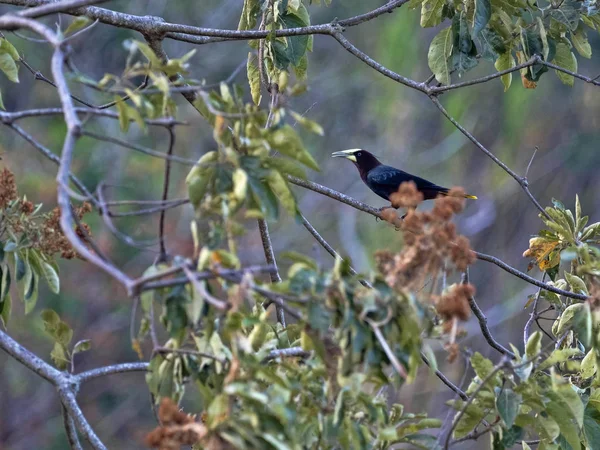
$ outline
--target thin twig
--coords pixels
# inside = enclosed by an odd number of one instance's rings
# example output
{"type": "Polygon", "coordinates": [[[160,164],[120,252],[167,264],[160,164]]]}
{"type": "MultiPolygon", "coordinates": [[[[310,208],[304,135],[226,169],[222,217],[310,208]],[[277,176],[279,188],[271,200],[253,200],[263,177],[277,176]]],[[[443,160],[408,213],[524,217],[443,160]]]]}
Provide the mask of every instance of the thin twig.
{"type": "MultiPolygon", "coordinates": [[[[175,142],[175,135],[173,127],[168,128],[169,134],[169,144],[167,154],[169,158],[165,160],[165,171],[163,185],[162,201],[166,202],[168,198],[168,194],[171,168],[171,158],[173,153],[175,142]]],[[[167,254],[165,246],[165,240],[164,233],[166,209],[162,209],[160,214],[159,223],[159,233],[160,251],[158,261],[163,262],[167,260],[167,254]]]]}
{"type": "MultiPolygon", "coordinates": [[[[498,342],[495,339],[492,335],[487,324],[487,318],[476,302],[474,296],[470,296],[468,300],[471,310],[474,314],[479,322],[480,328],[484,337],[490,346],[499,352],[514,359],[515,357],[514,353],[506,348],[498,342]]],[[[462,276],[462,284],[469,284],[469,275],[467,269],[462,276]]]]}

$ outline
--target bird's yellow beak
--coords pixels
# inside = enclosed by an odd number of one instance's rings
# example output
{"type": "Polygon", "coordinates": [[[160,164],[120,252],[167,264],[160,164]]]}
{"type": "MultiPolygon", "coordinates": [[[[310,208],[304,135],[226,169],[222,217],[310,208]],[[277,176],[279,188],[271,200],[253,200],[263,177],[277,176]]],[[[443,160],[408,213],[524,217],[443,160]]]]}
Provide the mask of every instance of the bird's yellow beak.
{"type": "Polygon", "coordinates": [[[345,150],[332,153],[332,157],[342,157],[350,160],[356,163],[357,161],[356,156],[354,156],[354,153],[358,151],[360,149],[347,149],[349,150],[345,150]]]}

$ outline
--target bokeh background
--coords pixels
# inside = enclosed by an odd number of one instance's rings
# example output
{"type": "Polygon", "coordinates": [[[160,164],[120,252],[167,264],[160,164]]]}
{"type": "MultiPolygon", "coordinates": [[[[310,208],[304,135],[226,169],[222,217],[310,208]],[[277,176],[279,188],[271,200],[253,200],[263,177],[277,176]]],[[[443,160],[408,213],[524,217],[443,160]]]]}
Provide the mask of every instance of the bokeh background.
{"type": "MultiPolygon", "coordinates": [[[[474,249],[494,255],[525,272],[528,263],[522,256],[530,236],[542,227],[537,212],[517,183],[454,128],[427,98],[376,73],[326,36],[315,36],[314,51],[309,57],[309,92],[288,100],[288,106],[323,125],[325,137],[302,134],[308,147],[322,168],[308,178],[378,207],[385,203],[363,185],[350,162],[329,158],[332,151],[360,147],[372,151],[385,162],[447,186],[459,185],[478,196],[457,220],[458,229],[470,238],[474,249]]],[[[454,91],[440,97],[447,110],[496,155],[517,172],[523,175],[536,146],[539,150],[528,173],[532,193],[546,206],[554,196],[572,208],[576,192],[591,223],[600,220],[598,178],[599,161],[600,89],[577,80],[572,88],[562,85],[554,73],[546,73],[535,90],[523,89],[518,73],[506,94],[499,80],[454,91]]],[[[62,261],[60,296],[43,289],[36,310],[25,317],[21,302],[15,301],[8,333],[47,361],[53,343],[44,334],[39,314],[42,308],[54,308],[75,330],[75,340],[92,339],[92,351],[76,356],[77,371],[138,359],[129,342],[131,303],[122,288],[92,266],[78,261],[62,261]]],[[[67,449],[58,399],[51,386],[0,352],[0,449],[67,449]]],[[[96,380],[84,386],[79,398],[85,414],[109,448],[142,448],[141,437],[155,425],[143,374],[131,373],[96,380]]],[[[109,199],[160,199],[164,161],[85,138],[78,143],[73,170],[92,191],[101,182],[107,183],[109,199]]],[[[351,258],[356,268],[365,272],[373,269],[373,251],[383,248],[400,249],[402,240],[393,228],[347,206],[300,188],[294,188],[304,214],[337,250],[351,258]]],[[[419,27],[419,13],[403,7],[374,21],[347,30],[346,36],[358,47],[389,68],[414,80],[428,78],[427,49],[437,30],[419,27]]],[[[522,347],[522,331],[528,315],[523,306],[535,288],[485,262],[477,262],[470,270],[479,303],[497,340],[522,347]]],[[[235,29],[242,6],[242,0],[205,0],[201,2],[164,0],[128,1],[105,2],[104,7],[133,14],[162,16],[169,21],[207,27],[235,29]]],[[[1,163],[16,173],[20,191],[49,210],[55,206],[55,166],[9,129],[0,127],[1,163]]],[[[142,37],[131,31],[100,24],[73,42],[73,60],[80,71],[98,80],[106,73],[120,74],[128,53],[122,42],[142,37]]],[[[175,58],[196,47],[190,76],[211,83],[225,79],[247,58],[247,42],[226,42],[200,46],[166,40],[164,49],[175,58]]],[[[135,249],[116,239],[93,213],[87,219],[100,246],[130,275],[140,275],[157,257],[157,244],[135,249]]],[[[451,393],[424,367],[416,381],[396,394],[410,412],[425,411],[444,419],[451,393]]],[[[0,87],[8,111],[59,105],[56,91],[20,67],[21,84],[14,85],[0,75],[0,87]]],[[[215,147],[210,129],[183,98],[175,97],[180,106],[179,117],[190,124],[178,130],[175,153],[194,159],[215,147]]],[[[303,227],[285,215],[270,225],[275,251],[294,250],[308,253],[328,267],[333,261],[313,240],[303,227]]],[[[192,208],[186,205],[167,213],[167,247],[171,253],[190,256],[193,249],[189,231],[192,208]]],[[[163,151],[167,149],[167,131],[153,128],[146,135],[134,125],[124,137],[116,120],[94,119],[87,124],[91,129],[163,151]]],[[[381,5],[382,1],[334,0],[330,7],[310,6],[313,24],[360,14],[381,5]]],[[[61,116],[23,120],[24,129],[59,154],[65,129],[61,116]]],[[[6,36],[32,66],[49,76],[50,46],[27,40],[10,33],[6,36]]],[[[140,240],[155,239],[159,216],[144,217],[115,219],[119,229],[140,240]]],[[[241,245],[243,259],[247,264],[264,262],[256,223],[250,220],[241,245]]],[[[464,326],[469,334],[462,344],[494,359],[499,356],[482,340],[475,318],[464,326]]],[[[442,371],[459,384],[465,369],[464,361],[446,364],[444,351],[434,345],[442,371]]],[[[170,197],[186,197],[184,179],[189,168],[174,164],[170,197]]],[[[73,92],[98,105],[111,98],[73,83],[73,92]]],[[[579,57],[579,72],[593,76],[600,73],[599,59],[595,53],[590,61],[579,57]]],[[[484,62],[465,77],[479,76],[494,72],[493,64],[484,62]]],[[[485,438],[461,448],[487,449],[485,438]]],[[[600,40],[590,32],[593,51],[600,50],[600,40]]],[[[246,88],[245,69],[235,80],[246,88]]],[[[11,7],[0,5],[0,13],[11,11],[11,7]]],[[[60,16],[64,27],[72,18],[60,16]]],[[[187,401],[193,409],[193,394],[187,401]]]]}

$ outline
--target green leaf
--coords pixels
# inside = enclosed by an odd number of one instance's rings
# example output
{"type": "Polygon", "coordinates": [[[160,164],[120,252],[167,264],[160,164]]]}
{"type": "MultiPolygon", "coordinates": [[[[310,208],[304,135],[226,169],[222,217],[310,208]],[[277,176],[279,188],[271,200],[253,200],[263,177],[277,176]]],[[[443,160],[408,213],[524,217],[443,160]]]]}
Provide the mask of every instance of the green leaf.
{"type": "Polygon", "coordinates": [[[59,343],[55,342],[53,349],[50,355],[52,360],[57,368],[60,370],[65,370],[68,366],[69,362],[70,362],[68,358],[65,350],[63,346],[59,343]]]}
{"type": "Polygon", "coordinates": [[[17,83],[19,82],[18,73],[18,69],[14,60],[8,52],[2,53],[2,49],[0,47],[0,69],[7,77],[11,81],[17,83]]]}
{"type": "Polygon", "coordinates": [[[279,172],[272,170],[268,178],[268,184],[279,200],[284,207],[292,217],[296,217],[297,209],[296,201],[289,187],[287,182],[279,172]]]}
{"type": "Polygon", "coordinates": [[[565,277],[570,287],[572,292],[581,294],[590,295],[584,281],[579,277],[570,273],[565,272],[565,277]]]}
{"type": "Polygon", "coordinates": [[[9,292],[11,284],[11,274],[8,265],[6,264],[1,267],[1,280],[0,299],[3,299],[9,292]]]}
{"type": "Polygon", "coordinates": [[[459,78],[465,72],[476,66],[478,64],[477,55],[477,50],[469,32],[469,27],[466,14],[463,10],[460,14],[456,14],[453,19],[452,27],[454,42],[452,50],[452,68],[458,72],[459,78]]]}
{"type": "Polygon", "coordinates": [[[7,53],[11,56],[14,61],[19,61],[20,57],[17,50],[16,49],[7,39],[1,38],[0,39],[0,53],[7,53]]]}
{"type": "Polygon", "coordinates": [[[591,58],[592,50],[588,40],[586,31],[583,28],[583,26],[579,26],[576,31],[571,34],[572,41],[573,45],[580,55],[586,58],[591,58]]]}
{"type": "Polygon", "coordinates": [[[246,30],[251,29],[255,27],[257,21],[257,17],[260,11],[260,0],[244,0],[242,12],[238,26],[238,30],[246,30]]]}
{"type": "Polygon", "coordinates": [[[584,421],[583,429],[586,443],[586,448],[592,449],[596,449],[600,448],[600,413],[596,410],[592,408],[587,407],[585,410],[584,421]]]}
{"type": "Polygon", "coordinates": [[[12,298],[10,293],[4,297],[0,303],[0,320],[6,330],[8,323],[11,314],[12,304],[12,298]]]}
{"type": "Polygon", "coordinates": [[[31,277],[29,285],[24,296],[25,308],[25,314],[30,313],[34,309],[37,302],[38,296],[38,290],[39,278],[37,274],[32,271],[31,273],[31,277]]]}
{"type": "Polygon", "coordinates": [[[29,255],[37,260],[36,266],[44,277],[50,289],[54,294],[58,294],[60,290],[60,280],[58,275],[54,268],[50,264],[43,260],[41,258],[33,249],[29,255]]]}
{"type": "MultiPolygon", "coordinates": [[[[295,66],[299,65],[308,48],[309,40],[308,35],[290,36],[285,38],[287,45],[277,39],[272,43],[275,56],[275,63],[278,68],[283,69],[287,69],[288,64],[295,66]]],[[[297,12],[288,12],[280,17],[280,21],[284,24],[284,28],[296,28],[305,27],[310,25],[310,18],[305,7],[302,3],[297,12]]]]}
{"type": "Polygon", "coordinates": [[[74,354],[84,352],[90,350],[91,346],[91,340],[87,339],[88,340],[84,340],[77,342],[73,349],[72,353],[74,354]]]}
{"type": "Polygon", "coordinates": [[[491,13],[492,9],[490,0],[475,0],[475,10],[473,18],[473,36],[477,35],[485,28],[489,21],[491,17],[491,13]]]}
{"type": "MultiPolygon", "coordinates": [[[[495,62],[495,66],[496,70],[501,71],[509,69],[515,67],[516,63],[514,58],[510,50],[508,52],[501,54],[495,62]]],[[[501,76],[501,80],[504,86],[505,93],[510,87],[512,80],[512,73],[510,73],[505,75],[501,76]]]]}
{"type": "Polygon", "coordinates": [[[472,366],[477,376],[482,380],[486,378],[494,369],[494,366],[491,360],[483,357],[479,352],[475,352],[472,356],[470,360],[472,366]]]}
{"type": "Polygon", "coordinates": [[[591,378],[595,374],[597,370],[596,355],[596,351],[592,348],[585,356],[581,363],[580,370],[580,375],[582,379],[591,378]]]}
{"type": "Polygon", "coordinates": [[[84,16],[80,16],[78,17],[77,17],[72,21],[64,32],[65,35],[70,35],[68,34],[73,33],[83,28],[91,22],[91,21],[88,17],[84,16]]]}
{"type": "Polygon", "coordinates": [[[511,428],[519,411],[522,400],[522,396],[509,388],[503,388],[496,399],[496,406],[499,414],[507,428],[511,428]]]}
{"type": "Polygon", "coordinates": [[[557,349],[553,350],[551,354],[538,366],[538,370],[545,370],[553,365],[561,363],[566,361],[570,358],[581,355],[582,351],[577,348],[566,348],[562,349],[557,349]]]}
{"type": "Polygon", "coordinates": [[[482,58],[494,62],[500,57],[498,56],[508,52],[507,48],[501,35],[493,28],[486,26],[479,34],[478,38],[480,42],[481,52],[482,58]]]}
{"type": "MultiPolygon", "coordinates": [[[[568,45],[562,42],[556,44],[556,54],[554,60],[552,61],[554,64],[572,72],[577,72],[577,61],[575,55],[571,51],[568,45]]],[[[562,83],[573,87],[574,82],[574,78],[573,76],[557,70],[555,72],[562,83]]]]}
{"type": "Polygon", "coordinates": [[[421,6],[421,16],[420,23],[422,28],[429,27],[433,27],[439,25],[442,21],[442,13],[445,2],[444,0],[424,0],[421,6]]]}
{"type": "Polygon", "coordinates": [[[5,110],[6,110],[5,106],[3,102],[2,96],[2,92],[0,90],[0,109],[5,110]]]}
{"type": "Polygon", "coordinates": [[[260,180],[252,176],[250,176],[248,180],[250,188],[253,194],[254,199],[258,205],[264,216],[268,220],[274,220],[278,217],[279,209],[277,198],[269,186],[264,183],[260,180]]]}
{"type": "Polygon", "coordinates": [[[288,159],[284,158],[271,157],[268,161],[268,165],[276,169],[281,173],[286,175],[288,174],[294,176],[298,178],[306,179],[307,177],[306,172],[303,167],[288,159]]]}
{"type": "Polygon", "coordinates": [[[531,361],[536,357],[537,357],[541,350],[541,345],[542,335],[540,331],[535,331],[529,338],[526,344],[525,352],[526,360],[531,361]]]}
{"type": "Polygon", "coordinates": [[[435,36],[430,45],[428,53],[428,65],[438,82],[446,85],[450,85],[450,71],[449,58],[452,52],[453,42],[453,36],[451,27],[442,30],[435,36]]]}
{"type": "Polygon", "coordinates": [[[306,149],[297,133],[291,126],[287,124],[271,132],[268,136],[269,143],[273,149],[300,162],[313,170],[320,171],[319,166],[312,156],[306,149]]]}
{"type": "Polygon", "coordinates": [[[117,111],[119,116],[119,120],[120,128],[122,132],[127,132],[129,128],[130,120],[129,115],[129,110],[127,106],[120,96],[115,96],[114,99],[116,102],[117,111]]]}
{"type": "Polygon", "coordinates": [[[249,52],[248,56],[247,65],[247,74],[249,82],[252,97],[253,101],[256,105],[259,105],[262,99],[260,74],[258,64],[258,58],[253,52],[249,52]]]}
{"type": "Polygon", "coordinates": [[[156,55],[149,45],[143,42],[137,40],[133,40],[133,43],[141,52],[151,64],[154,69],[162,68],[162,63],[160,59],[156,55]]]}
{"type": "Polygon", "coordinates": [[[556,422],[560,428],[560,432],[571,446],[574,449],[578,449],[580,444],[579,431],[583,424],[583,416],[584,408],[579,397],[568,384],[566,388],[571,391],[572,395],[568,394],[566,389],[559,394],[551,391],[546,394],[551,400],[546,406],[546,411],[556,422]]]}
{"type": "Polygon", "coordinates": [[[317,123],[309,119],[304,116],[299,114],[294,111],[290,111],[293,118],[305,128],[310,131],[318,135],[323,136],[324,132],[323,128],[317,123]]]}
{"type": "Polygon", "coordinates": [[[541,437],[551,442],[555,440],[559,436],[561,431],[559,426],[557,422],[551,417],[546,416],[539,414],[534,422],[535,427],[541,437]]]}
{"type": "Polygon", "coordinates": [[[562,8],[549,8],[548,12],[551,17],[560,23],[566,25],[572,32],[578,27],[580,12],[574,9],[571,3],[564,2],[562,8]]]}
{"type": "Polygon", "coordinates": [[[213,180],[215,171],[214,165],[218,160],[218,153],[215,151],[211,151],[204,154],[198,161],[197,165],[192,168],[188,174],[185,181],[188,189],[188,195],[190,199],[190,202],[196,209],[204,198],[210,184],[213,180]]]}

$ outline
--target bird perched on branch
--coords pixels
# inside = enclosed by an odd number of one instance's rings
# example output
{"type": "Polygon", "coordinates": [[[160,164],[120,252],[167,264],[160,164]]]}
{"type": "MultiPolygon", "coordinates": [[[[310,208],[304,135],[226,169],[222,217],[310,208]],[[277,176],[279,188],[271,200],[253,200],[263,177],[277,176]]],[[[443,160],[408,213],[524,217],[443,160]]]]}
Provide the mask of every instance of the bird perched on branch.
{"type": "MultiPolygon", "coordinates": [[[[364,183],[376,194],[392,203],[392,207],[397,208],[391,198],[392,194],[396,193],[403,182],[414,182],[418,191],[422,193],[424,200],[434,199],[439,196],[448,195],[449,189],[435,184],[429,181],[390,166],[384,165],[371,153],[362,149],[350,149],[348,150],[334,152],[331,157],[342,157],[351,160],[357,168],[364,183]]],[[[464,194],[464,197],[470,199],[477,199],[476,196],[464,194]]]]}

